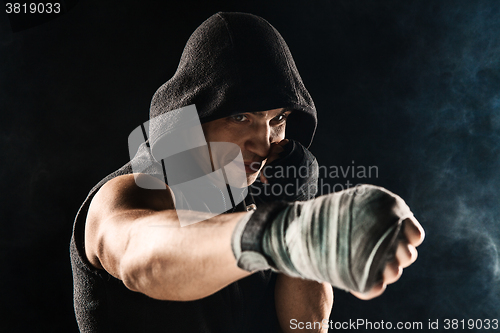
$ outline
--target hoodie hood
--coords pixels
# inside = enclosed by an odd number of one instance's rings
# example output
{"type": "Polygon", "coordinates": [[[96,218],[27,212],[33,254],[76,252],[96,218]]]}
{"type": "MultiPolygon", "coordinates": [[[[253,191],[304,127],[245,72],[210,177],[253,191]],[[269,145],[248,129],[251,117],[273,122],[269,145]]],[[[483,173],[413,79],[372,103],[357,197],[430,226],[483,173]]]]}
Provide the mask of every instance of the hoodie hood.
{"type": "MultiPolygon", "coordinates": [[[[190,37],[186,45],[176,72],[173,77],[159,88],[153,97],[150,110],[151,119],[172,111],[195,103],[201,123],[207,122],[240,113],[263,111],[280,108],[294,110],[287,120],[286,138],[296,140],[309,147],[316,129],[317,119],[314,103],[303,83],[289,49],[279,32],[265,20],[255,15],[243,13],[227,13],[219,12],[208,19],[199,26],[190,37]]],[[[157,124],[150,127],[150,140],[153,145],[169,130],[155,122],[150,122],[157,124]]],[[[171,128],[176,124],[170,124],[166,127],[171,128]]]]}

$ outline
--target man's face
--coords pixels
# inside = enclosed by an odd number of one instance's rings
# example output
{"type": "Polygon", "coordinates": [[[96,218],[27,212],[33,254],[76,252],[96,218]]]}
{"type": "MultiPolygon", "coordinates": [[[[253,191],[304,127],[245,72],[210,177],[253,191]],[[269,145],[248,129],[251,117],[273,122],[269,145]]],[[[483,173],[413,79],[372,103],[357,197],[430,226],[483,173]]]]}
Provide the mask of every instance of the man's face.
{"type": "Polygon", "coordinates": [[[207,142],[230,142],[239,146],[241,150],[244,162],[247,181],[248,185],[252,184],[265,164],[269,156],[272,144],[278,143],[285,138],[286,119],[291,112],[283,109],[274,109],[272,110],[240,114],[212,121],[202,125],[205,136],[207,142]]]}

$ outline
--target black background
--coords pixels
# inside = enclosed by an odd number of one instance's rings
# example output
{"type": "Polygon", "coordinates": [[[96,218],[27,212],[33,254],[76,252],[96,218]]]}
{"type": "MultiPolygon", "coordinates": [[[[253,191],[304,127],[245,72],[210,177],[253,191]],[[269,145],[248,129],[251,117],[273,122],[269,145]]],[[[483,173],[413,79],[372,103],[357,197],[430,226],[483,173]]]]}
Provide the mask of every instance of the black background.
{"type": "Polygon", "coordinates": [[[86,194],[99,180],[128,161],[127,136],[137,126],[148,119],[149,102],[156,89],[174,74],[185,42],[197,26],[217,11],[244,11],[262,16],[277,28],[288,43],[304,81],[316,103],[320,122],[311,150],[323,166],[378,166],[378,176],[365,179],[350,176],[324,179],[326,184],[365,183],[379,184],[403,196],[428,234],[419,251],[419,258],[384,295],[370,302],[361,301],[342,291],[337,291],[332,319],[338,322],[360,319],[380,322],[421,321],[426,329],[429,321],[439,319],[442,332],[444,319],[500,319],[500,230],[499,226],[500,200],[500,3],[496,1],[371,1],[218,1],[80,1],[65,14],[27,30],[1,12],[0,17],[0,208],[0,332],[76,332],[77,328],[72,307],[72,282],[68,248],[73,219],[86,194]]]}

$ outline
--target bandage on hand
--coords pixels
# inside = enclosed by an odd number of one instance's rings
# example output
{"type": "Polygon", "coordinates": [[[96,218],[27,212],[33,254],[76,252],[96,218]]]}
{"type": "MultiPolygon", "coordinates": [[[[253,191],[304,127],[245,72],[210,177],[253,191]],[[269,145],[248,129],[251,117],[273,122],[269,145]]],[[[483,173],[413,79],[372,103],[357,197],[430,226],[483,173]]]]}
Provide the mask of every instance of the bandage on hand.
{"type": "Polygon", "coordinates": [[[402,222],[412,216],[410,209],[400,197],[383,188],[370,185],[363,185],[350,189],[316,198],[305,202],[283,203],[273,203],[245,216],[236,227],[233,236],[233,251],[241,268],[251,271],[272,268],[287,275],[312,280],[329,283],[338,288],[365,294],[381,281],[385,265],[394,258],[399,240],[402,236],[402,222]]]}

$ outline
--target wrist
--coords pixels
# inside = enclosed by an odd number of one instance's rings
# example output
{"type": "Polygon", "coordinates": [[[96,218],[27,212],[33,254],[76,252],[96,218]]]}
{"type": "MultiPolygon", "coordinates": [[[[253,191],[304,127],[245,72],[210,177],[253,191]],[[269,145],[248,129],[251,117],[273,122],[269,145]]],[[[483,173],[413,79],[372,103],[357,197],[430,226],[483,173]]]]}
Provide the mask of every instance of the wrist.
{"type": "Polygon", "coordinates": [[[232,245],[233,253],[237,261],[238,267],[250,271],[263,270],[272,268],[276,268],[273,260],[265,252],[263,246],[263,240],[269,227],[277,217],[281,213],[292,205],[285,202],[274,202],[261,205],[256,211],[250,212],[244,215],[237,224],[232,235],[232,245]]]}

